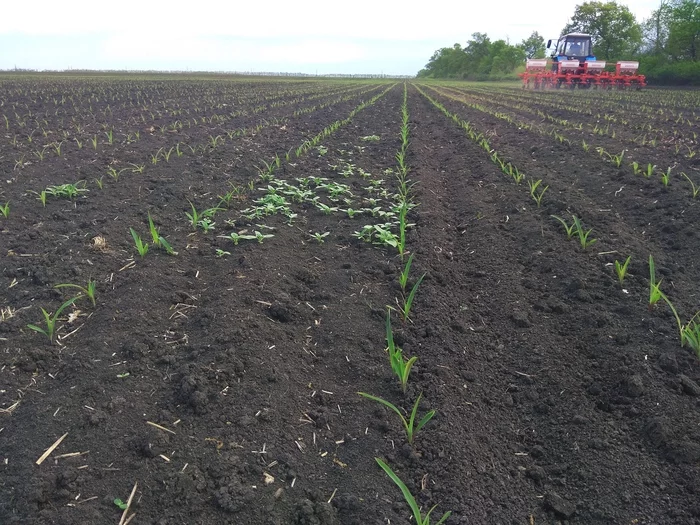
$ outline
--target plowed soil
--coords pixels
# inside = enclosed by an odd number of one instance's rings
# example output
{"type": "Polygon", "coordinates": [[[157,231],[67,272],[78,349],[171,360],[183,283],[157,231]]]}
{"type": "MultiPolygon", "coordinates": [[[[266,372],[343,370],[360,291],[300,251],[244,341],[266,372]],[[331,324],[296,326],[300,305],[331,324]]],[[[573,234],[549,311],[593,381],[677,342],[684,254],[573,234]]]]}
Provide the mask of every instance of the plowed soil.
{"type": "MultiPolygon", "coordinates": [[[[526,188],[505,177],[483,149],[409,84],[407,89],[410,133],[408,161],[416,206],[409,214],[408,251],[414,255],[410,286],[424,273],[408,322],[392,312],[393,335],[406,356],[418,356],[404,395],[388,363],[385,336],[386,307],[401,303],[401,259],[392,247],[364,242],[354,234],[365,225],[383,222],[366,211],[354,215],[343,210],[371,206],[370,180],[390,190],[376,205],[390,207],[398,149],[404,84],[232,83],[210,91],[224,104],[238,89],[244,111],[226,123],[158,131],[186,114],[151,119],[138,106],[139,92],[184,109],[201,84],[139,80],[137,86],[94,82],[0,80],[0,97],[20,114],[53,115],[52,90],[81,89],[81,100],[94,100],[82,148],[68,140],[60,157],[49,149],[41,161],[12,118],[0,144],[0,165],[4,178],[0,203],[10,201],[9,217],[0,219],[3,319],[0,323],[0,518],[2,524],[119,524],[123,512],[113,501],[134,495],[128,512],[133,524],[378,524],[414,522],[397,486],[376,466],[375,456],[389,463],[426,511],[435,504],[434,521],[451,509],[447,524],[700,524],[700,367],[694,351],[680,346],[676,321],[667,307],[648,308],[648,255],[653,255],[664,290],[687,321],[697,309],[700,289],[699,207],[679,178],[666,188],[607,161],[462,104],[454,89],[420,87],[489,138],[493,147],[527,175],[550,186],[539,208],[526,188]],[[273,179],[301,185],[300,178],[319,177],[347,185],[352,198],[327,215],[308,200],[289,204],[294,216],[242,217],[273,181],[261,180],[259,169],[280,157],[273,179]],[[28,328],[77,292],[58,283],[84,284],[97,281],[96,305],[81,297],[59,317],[56,342],[28,328]],[[356,392],[373,393],[408,411],[421,393],[420,415],[433,408],[438,412],[409,445],[398,415],[356,392]],[[178,255],[151,246],[144,258],[137,255],[129,228],[149,242],[148,213],[178,255]],[[284,155],[386,89],[386,93],[298,157],[284,155]],[[580,217],[598,241],[585,250],[550,216],[580,217]],[[44,207],[32,191],[81,180],[89,191],[72,199],[48,198],[44,207]],[[189,225],[190,202],[199,210],[220,206],[210,233],[189,225]],[[179,142],[185,153],[153,164],[150,156],[179,142]],[[262,241],[224,239],[232,230],[274,235],[262,241]],[[628,277],[620,285],[612,264],[632,255],[628,277]],[[111,167],[125,170],[132,163],[146,168],[95,183],[111,167]],[[102,120],[120,133],[117,145],[106,146],[102,120]],[[105,84],[123,96],[106,111],[105,84]],[[63,435],[64,439],[40,465],[36,460],[63,435]],[[227,207],[218,196],[237,188],[227,207]],[[142,138],[131,144],[123,137],[137,130],[142,138]],[[88,141],[100,133],[97,149],[88,141]],[[228,137],[231,128],[248,131],[228,137]]],[[[641,148],[629,155],[651,156],[660,167],[674,162],[668,152],[641,148]]],[[[67,118],[45,123],[53,134],[72,129],[67,118]]],[[[694,160],[683,168],[698,180],[694,160]]],[[[42,145],[55,140],[37,133],[42,145]]]]}

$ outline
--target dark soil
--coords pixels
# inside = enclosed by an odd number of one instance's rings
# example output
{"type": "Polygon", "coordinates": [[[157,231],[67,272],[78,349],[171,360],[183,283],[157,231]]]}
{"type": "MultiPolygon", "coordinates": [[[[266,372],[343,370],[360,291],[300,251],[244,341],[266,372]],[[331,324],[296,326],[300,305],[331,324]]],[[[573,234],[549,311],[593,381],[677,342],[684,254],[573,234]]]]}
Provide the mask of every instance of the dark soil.
{"type": "Polygon", "coordinates": [[[698,207],[678,181],[668,187],[618,170],[593,153],[583,163],[577,150],[464,105],[459,100],[432,92],[446,107],[490,137],[494,147],[527,174],[550,186],[540,208],[530,199],[526,183],[515,185],[464,132],[409,85],[410,141],[408,163],[417,206],[409,214],[408,248],[414,256],[410,285],[425,272],[408,323],[392,314],[395,339],[407,356],[419,356],[404,395],[391,371],[385,349],[385,307],[399,302],[401,261],[393,248],[365,243],[353,236],[365,224],[382,222],[368,214],[323,213],[307,201],[290,206],[296,217],[242,218],[267,187],[255,168],[281,157],[277,180],[317,177],[348,185],[354,202],[338,204],[344,210],[370,201],[369,181],[396,192],[395,169],[404,89],[400,83],[300,157],[284,156],[391,85],[311,82],[135,81],[0,81],[0,97],[11,123],[0,139],[0,168],[5,178],[0,203],[10,202],[9,218],[0,218],[3,319],[0,324],[0,523],[45,524],[118,523],[122,512],[113,499],[127,500],[136,483],[131,524],[363,524],[410,523],[410,512],[399,490],[374,462],[382,457],[404,481],[425,511],[435,504],[434,521],[450,509],[449,524],[538,524],[545,523],[700,524],[698,469],[700,462],[700,365],[691,350],[680,347],[675,321],[667,307],[647,308],[649,254],[653,254],[664,289],[686,320],[698,309],[698,207]],[[97,280],[96,306],[81,298],[61,316],[56,344],[26,327],[42,321],[40,306],[53,313],[76,290],[52,288],[61,283],[85,284],[97,280]],[[356,392],[370,392],[408,410],[422,392],[421,412],[438,411],[410,446],[397,415],[356,392]],[[172,257],[153,245],[144,259],[136,254],[129,227],[149,241],[148,213],[178,254],[172,257]],[[214,231],[193,230],[184,213],[217,206],[220,196],[235,186],[237,194],[216,216],[214,231]],[[550,215],[567,217],[579,215],[599,242],[583,251],[550,215]],[[85,179],[88,192],[73,200],[48,198],[45,208],[30,191],[85,179]],[[261,244],[218,237],[242,229],[273,234],[261,244]],[[629,277],[620,287],[611,264],[632,255],[629,277]],[[68,132],[62,156],[49,149],[42,161],[34,152],[68,132]],[[184,153],[152,165],[150,156],[181,143],[184,153]],[[144,164],[143,174],[125,171],[114,181],[106,168],[123,169],[144,164]],[[37,459],[63,434],[67,436],[40,466],[37,459]],[[30,144],[15,112],[38,137],[30,144]],[[106,144],[103,124],[116,131],[114,145],[106,144]],[[72,106],[53,99],[76,93],[72,106]],[[100,133],[97,150],[88,141],[100,133]]]}

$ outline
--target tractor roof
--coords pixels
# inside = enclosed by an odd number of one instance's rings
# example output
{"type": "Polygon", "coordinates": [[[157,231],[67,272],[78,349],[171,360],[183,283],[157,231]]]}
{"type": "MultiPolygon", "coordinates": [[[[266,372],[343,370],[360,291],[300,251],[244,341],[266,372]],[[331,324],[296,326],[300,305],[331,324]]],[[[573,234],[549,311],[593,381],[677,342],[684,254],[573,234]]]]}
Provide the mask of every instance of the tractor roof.
{"type": "Polygon", "coordinates": [[[571,32],[573,33],[569,33],[560,37],[560,39],[567,37],[585,37],[589,38],[592,36],[589,34],[575,32],[571,32]]]}

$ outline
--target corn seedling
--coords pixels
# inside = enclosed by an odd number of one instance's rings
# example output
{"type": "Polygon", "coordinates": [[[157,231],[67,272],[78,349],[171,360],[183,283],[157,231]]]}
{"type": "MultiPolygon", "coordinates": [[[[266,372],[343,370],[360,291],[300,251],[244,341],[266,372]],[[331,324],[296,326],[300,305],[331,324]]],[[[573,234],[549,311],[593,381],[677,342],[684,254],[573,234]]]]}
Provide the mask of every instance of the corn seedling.
{"type": "Polygon", "coordinates": [[[408,296],[404,298],[403,304],[401,308],[400,312],[404,321],[409,320],[409,316],[411,308],[417,292],[418,288],[422,282],[426,274],[423,274],[416,282],[413,286],[408,296]]]}
{"type": "Polygon", "coordinates": [[[572,238],[575,231],[576,226],[575,222],[570,225],[568,225],[564,219],[558,216],[552,215],[550,216],[558,220],[563,226],[565,230],[567,235],[567,239],[571,239],[572,238]]]}
{"type": "Polygon", "coordinates": [[[99,179],[95,178],[94,180],[98,187],[102,190],[103,188],[103,177],[102,175],[99,179]]]}
{"type": "Polygon", "coordinates": [[[172,147],[168,150],[163,150],[163,158],[167,161],[165,162],[169,162],[169,159],[171,155],[174,150],[174,147],[172,147]]]}
{"type": "Polygon", "coordinates": [[[538,193],[537,189],[543,181],[540,179],[536,181],[529,180],[528,183],[530,190],[530,194],[534,201],[536,202],[538,207],[540,207],[543,196],[549,186],[544,186],[538,193]]]}
{"type": "Polygon", "coordinates": [[[147,254],[149,246],[147,243],[144,243],[136,231],[131,227],[130,230],[136,248],[139,254],[143,258],[147,254]]]}
{"type": "Polygon", "coordinates": [[[651,163],[648,163],[647,167],[643,174],[647,179],[651,178],[653,174],[656,167],[656,165],[652,165],[651,163]]]}
{"type": "Polygon", "coordinates": [[[91,140],[92,145],[95,150],[97,149],[97,145],[98,141],[97,142],[97,137],[95,134],[91,140]]]}
{"type": "Polygon", "coordinates": [[[61,157],[61,147],[63,143],[63,141],[59,142],[56,142],[52,143],[52,146],[58,157],[61,157]]]}
{"type": "Polygon", "coordinates": [[[688,324],[683,327],[681,337],[681,344],[686,343],[695,351],[696,355],[700,358],[700,310],[691,319],[688,324]]]}
{"type": "Polygon", "coordinates": [[[620,154],[616,155],[610,155],[610,159],[613,164],[618,168],[621,166],[624,157],[625,151],[623,150],[620,154]]]}
{"type": "Polygon", "coordinates": [[[42,190],[41,192],[38,192],[31,190],[29,192],[34,194],[37,195],[37,200],[41,200],[40,201],[44,207],[46,206],[47,192],[46,190],[42,190]]]}
{"type": "Polygon", "coordinates": [[[394,344],[393,333],[391,323],[390,311],[387,311],[386,324],[386,337],[390,362],[393,371],[399,380],[403,393],[406,392],[407,385],[411,370],[417,359],[417,355],[405,360],[401,349],[394,344]]]}
{"type": "Polygon", "coordinates": [[[686,173],[682,172],[681,171],[681,176],[685,178],[691,184],[692,190],[692,195],[693,199],[697,198],[698,194],[699,192],[700,194],[700,186],[696,186],[686,173]]]}
{"type": "Polygon", "coordinates": [[[614,264],[615,264],[615,268],[616,274],[621,285],[622,284],[627,274],[628,267],[631,260],[631,256],[628,256],[624,263],[620,263],[617,259],[614,264]]]}
{"type": "Polygon", "coordinates": [[[192,213],[184,212],[190,221],[190,223],[195,231],[199,226],[207,232],[207,228],[201,222],[206,219],[209,221],[209,226],[214,225],[211,222],[211,218],[222,208],[215,207],[204,210],[200,213],[197,210],[192,202],[188,200],[191,206],[192,213]]]}
{"type": "Polygon", "coordinates": [[[633,174],[636,175],[638,175],[642,173],[642,171],[640,167],[638,162],[634,161],[631,165],[633,170],[633,174]]]}
{"type": "Polygon", "coordinates": [[[65,302],[57,309],[55,313],[51,314],[42,307],[41,310],[45,320],[46,328],[43,328],[37,325],[32,324],[28,324],[27,327],[32,330],[44,334],[49,340],[53,344],[56,325],[59,316],[64,310],[75,302],[79,298],[75,297],[65,302]]]}
{"type": "Polygon", "coordinates": [[[128,164],[131,166],[132,166],[132,173],[137,173],[141,174],[144,172],[145,166],[146,165],[139,165],[131,163],[128,164]]]}
{"type": "Polygon", "coordinates": [[[590,239],[589,241],[589,236],[592,231],[592,229],[585,231],[582,226],[579,218],[573,215],[574,225],[581,245],[584,250],[589,246],[597,242],[597,239],[590,239]]]}
{"type": "Polygon", "coordinates": [[[650,311],[658,302],[663,296],[660,287],[662,281],[656,282],[655,268],[655,264],[652,256],[650,254],[649,259],[650,282],[649,295],[649,301],[648,306],[650,311]]]}
{"type": "Polygon", "coordinates": [[[405,201],[401,203],[399,211],[399,236],[397,245],[397,249],[399,253],[401,260],[403,260],[405,253],[405,246],[406,238],[405,240],[406,224],[406,217],[408,210],[408,206],[405,201]]]}
{"type": "Polygon", "coordinates": [[[169,243],[160,234],[154,223],[150,212],[148,212],[149,231],[151,235],[152,239],[152,244],[158,247],[163,249],[170,255],[177,255],[177,254],[169,243]]]}
{"type": "Polygon", "coordinates": [[[109,167],[108,170],[108,174],[116,181],[114,182],[118,181],[119,177],[124,170],[124,169],[118,171],[113,167],[109,167]]]}
{"type": "Polygon", "coordinates": [[[524,177],[524,173],[520,173],[517,167],[513,166],[510,162],[507,165],[507,172],[513,179],[516,184],[520,184],[522,181],[524,177]]]}
{"type": "Polygon", "coordinates": [[[419,405],[422,398],[422,392],[418,397],[414,405],[408,420],[403,415],[400,409],[390,402],[377,396],[362,392],[358,392],[359,395],[371,400],[375,401],[385,406],[395,412],[400,418],[406,432],[407,438],[409,443],[412,444],[416,433],[420,431],[436,414],[436,410],[431,410],[424,415],[416,424],[416,417],[419,405]]]}
{"type": "Polygon", "coordinates": [[[668,186],[670,182],[671,168],[670,166],[664,174],[663,172],[661,176],[662,182],[662,184],[666,187],[668,186]]]}
{"type": "Polygon", "coordinates": [[[681,346],[683,347],[687,344],[695,351],[697,356],[700,357],[700,310],[690,319],[688,323],[684,325],[681,321],[680,317],[676,309],[666,295],[659,291],[660,297],[664,300],[671,310],[677,322],[681,346]]]}
{"type": "Polygon", "coordinates": [[[401,286],[403,292],[405,292],[408,281],[409,274],[412,263],[414,258],[414,254],[411,254],[408,259],[404,267],[404,268],[399,276],[399,282],[401,286]]]}
{"type": "Polygon", "coordinates": [[[216,251],[216,253],[217,257],[221,258],[228,255],[231,255],[231,253],[222,249],[217,248],[216,251]]]}
{"type": "Polygon", "coordinates": [[[93,306],[96,304],[95,297],[96,281],[89,279],[86,288],[76,284],[60,284],[53,286],[58,289],[65,288],[73,288],[77,289],[90,299],[93,306]]]}
{"type": "MultiPolygon", "coordinates": [[[[431,514],[438,505],[433,506],[424,517],[414,497],[410,491],[400,478],[398,477],[388,465],[379,458],[375,458],[376,461],[388,476],[400,489],[412,512],[417,525],[430,525],[430,516],[431,514]]],[[[435,525],[442,525],[451,515],[451,511],[447,511],[437,522],[435,525]]]]}
{"type": "Polygon", "coordinates": [[[3,217],[8,218],[9,216],[10,210],[9,201],[2,205],[0,207],[0,213],[1,213],[3,217]]]}

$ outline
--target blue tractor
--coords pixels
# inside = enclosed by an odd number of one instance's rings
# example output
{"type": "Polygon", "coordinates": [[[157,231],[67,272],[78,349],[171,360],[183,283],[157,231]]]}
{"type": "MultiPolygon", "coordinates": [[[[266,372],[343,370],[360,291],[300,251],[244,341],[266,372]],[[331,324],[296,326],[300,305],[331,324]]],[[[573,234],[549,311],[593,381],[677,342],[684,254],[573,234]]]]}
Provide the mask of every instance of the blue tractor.
{"type": "Polygon", "coordinates": [[[560,37],[558,40],[554,41],[556,48],[552,46],[552,39],[547,42],[547,49],[552,49],[551,57],[552,59],[552,70],[557,71],[559,62],[565,61],[578,60],[581,68],[586,61],[596,61],[596,57],[592,53],[591,35],[582,33],[570,33],[560,37]]]}

